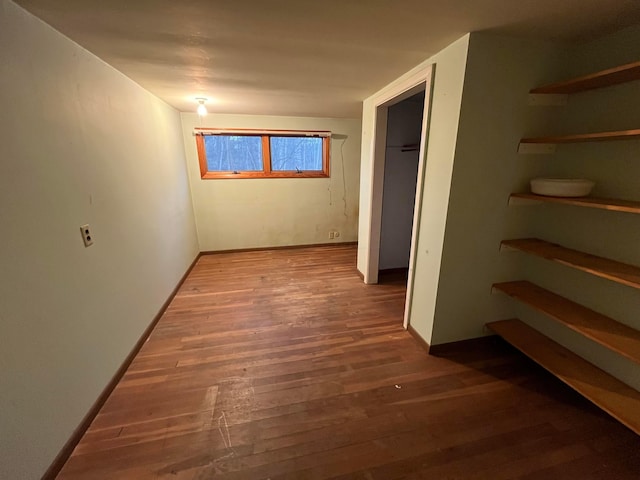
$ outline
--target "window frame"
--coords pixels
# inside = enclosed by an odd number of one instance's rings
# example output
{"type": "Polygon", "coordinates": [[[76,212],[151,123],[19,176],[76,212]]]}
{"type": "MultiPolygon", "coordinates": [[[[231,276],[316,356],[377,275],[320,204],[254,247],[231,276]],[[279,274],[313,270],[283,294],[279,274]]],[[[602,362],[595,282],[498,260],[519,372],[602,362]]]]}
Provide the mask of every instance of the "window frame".
{"type": "Polygon", "coordinates": [[[331,132],[325,131],[272,130],[232,129],[196,128],[194,132],[196,143],[201,179],[236,179],[259,178],[330,178],[330,145],[331,132]],[[242,171],[235,173],[231,171],[212,171],[208,170],[204,137],[209,135],[260,137],[262,142],[262,151],[263,169],[259,171],[242,171]],[[282,171],[273,171],[271,167],[271,144],[269,140],[273,137],[313,137],[322,138],[322,170],[282,171]]]}

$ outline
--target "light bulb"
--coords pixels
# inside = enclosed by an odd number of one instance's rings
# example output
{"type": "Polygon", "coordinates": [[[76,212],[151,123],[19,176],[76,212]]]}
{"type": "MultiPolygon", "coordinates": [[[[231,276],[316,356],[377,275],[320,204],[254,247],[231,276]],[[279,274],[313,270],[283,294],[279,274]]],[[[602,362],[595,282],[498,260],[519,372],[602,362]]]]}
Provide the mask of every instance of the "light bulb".
{"type": "Polygon", "coordinates": [[[206,116],[208,112],[207,111],[205,104],[206,100],[205,98],[199,98],[195,99],[197,100],[199,104],[197,108],[197,114],[200,116],[206,116]]]}

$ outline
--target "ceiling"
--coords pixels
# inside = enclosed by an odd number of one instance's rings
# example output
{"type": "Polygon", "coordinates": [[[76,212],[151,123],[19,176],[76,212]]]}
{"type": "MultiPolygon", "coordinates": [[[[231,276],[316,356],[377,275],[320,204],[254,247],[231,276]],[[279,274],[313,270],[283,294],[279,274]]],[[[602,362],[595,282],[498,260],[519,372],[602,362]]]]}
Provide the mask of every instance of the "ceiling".
{"type": "Polygon", "coordinates": [[[588,40],[640,21],[640,2],[634,0],[230,0],[16,0],[19,4],[181,111],[195,111],[195,97],[203,96],[210,99],[207,105],[210,112],[340,117],[359,117],[362,100],[469,31],[489,31],[526,37],[563,41],[588,40]]]}

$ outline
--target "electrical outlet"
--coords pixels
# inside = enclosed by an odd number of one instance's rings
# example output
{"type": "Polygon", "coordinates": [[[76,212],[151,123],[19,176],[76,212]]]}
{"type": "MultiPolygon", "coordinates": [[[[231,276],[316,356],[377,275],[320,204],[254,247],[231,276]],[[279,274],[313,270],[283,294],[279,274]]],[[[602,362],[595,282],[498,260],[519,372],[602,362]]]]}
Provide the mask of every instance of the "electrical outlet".
{"type": "Polygon", "coordinates": [[[338,238],[340,237],[340,233],[339,231],[335,231],[334,234],[334,238],[338,238]]]}
{"type": "Polygon", "coordinates": [[[93,243],[93,237],[91,233],[90,228],[88,224],[86,224],[80,227],[80,229],[85,247],[90,247],[93,243]]]}
{"type": "Polygon", "coordinates": [[[336,234],[332,231],[330,231],[329,234],[329,239],[334,239],[335,235],[336,234]]]}

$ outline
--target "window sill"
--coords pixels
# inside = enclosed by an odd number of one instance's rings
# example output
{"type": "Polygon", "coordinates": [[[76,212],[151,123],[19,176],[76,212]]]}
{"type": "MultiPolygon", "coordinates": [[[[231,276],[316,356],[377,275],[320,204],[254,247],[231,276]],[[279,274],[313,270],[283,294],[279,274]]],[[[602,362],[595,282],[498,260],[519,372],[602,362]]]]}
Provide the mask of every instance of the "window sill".
{"type": "Polygon", "coordinates": [[[295,178],[328,178],[331,176],[324,172],[303,172],[299,173],[293,172],[272,172],[268,173],[262,172],[242,172],[238,173],[224,172],[208,172],[201,176],[202,180],[225,179],[248,179],[252,178],[255,179],[284,178],[294,179],[295,178]]]}

